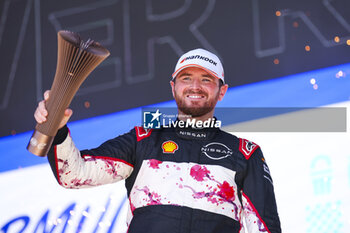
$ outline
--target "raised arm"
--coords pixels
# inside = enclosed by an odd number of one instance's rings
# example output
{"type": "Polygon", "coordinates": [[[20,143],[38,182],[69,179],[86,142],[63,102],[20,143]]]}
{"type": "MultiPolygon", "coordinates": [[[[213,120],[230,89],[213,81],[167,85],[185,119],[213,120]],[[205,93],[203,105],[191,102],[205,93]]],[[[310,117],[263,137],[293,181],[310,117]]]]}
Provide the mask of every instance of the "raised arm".
{"type": "MultiPolygon", "coordinates": [[[[108,141],[97,148],[90,150],[81,151],[77,149],[73,141],[66,124],[72,114],[72,110],[66,109],[64,117],[61,122],[60,127],[48,154],[48,159],[53,172],[59,184],[66,188],[82,188],[110,183],[125,179],[133,172],[133,160],[136,144],[136,137],[134,129],[128,133],[108,141]]],[[[44,95],[44,100],[39,103],[34,115],[37,122],[41,123],[46,121],[47,111],[45,107],[45,102],[49,97],[48,90],[44,95]]]]}

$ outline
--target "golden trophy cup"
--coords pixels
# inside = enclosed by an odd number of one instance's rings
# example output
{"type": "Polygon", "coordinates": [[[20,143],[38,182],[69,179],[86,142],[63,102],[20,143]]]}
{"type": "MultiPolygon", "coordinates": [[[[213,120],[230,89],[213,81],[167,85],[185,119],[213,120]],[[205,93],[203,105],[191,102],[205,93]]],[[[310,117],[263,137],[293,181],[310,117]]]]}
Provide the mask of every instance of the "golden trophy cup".
{"type": "Polygon", "coordinates": [[[51,146],[65,111],[69,106],[74,96],[83,82],[92,71],[105,59],[110,55],[110,52],[98,43],[89,39],[85,42],[81,40],[80,36],[76,33],[68,31],[58,31],[58,51],[56,72],[52,86],[50,90],[50,96],[46,104],[46,106],[48,113],[46,122],[36,125],[34,132],[28,144],[27,149],[30,152],[41,157],[46,156],[51,146]]]}

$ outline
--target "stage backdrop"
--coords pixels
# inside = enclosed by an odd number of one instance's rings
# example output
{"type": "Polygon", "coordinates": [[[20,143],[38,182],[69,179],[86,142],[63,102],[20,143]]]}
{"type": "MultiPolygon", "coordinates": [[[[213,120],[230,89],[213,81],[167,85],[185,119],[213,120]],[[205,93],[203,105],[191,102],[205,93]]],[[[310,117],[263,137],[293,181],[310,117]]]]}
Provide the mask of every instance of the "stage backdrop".
{"type": "Polygon", "coordinates": [[[2,0],[0,6],[0,136],[12,135],[33,129],[34,125],[33,112],[44,91],[50,88],[55,72],[57,51],[57,30],[67,29],[80,33],[84,39],[91,38],[97,40],[111,51],[111,56],[87,79],[70,106],[76,111],[72,120],[82,119],[172,99],[169,81],[178,57],[187,50],[201,47],[218,54],[224,63],[225,71],[225,78],[230,86],[237,86],[330,66],[346,63],[350,61],[350,0],[296,0],[292,1],[270,0],[124,0],[63,0],[59,1],[47,0],[2,0]]]}
{"type": "MultiPolygon", "coordinates": [[[[331,117],[323,124],[311,131],[306,124],[304,130],[296,129],[289,124],[285,132],[276,132],[274,125],[280,123],[284,119],[290,120],[301,116],[299,124],[303,125],[310,115],[308,109],[262,118],[254,116],[248,121],[235,124],[225,125],[225,129],[239,136],[253,141],[260,145],[270,169],[273,179],[279,212],[284,233],[348,233],[350,214],[350,154],[348,146],[350,140],[349,129],[350,104],[349,100],[350,78],[350,64],[347,64],[258,83],[230,89],[219,107],[243,107],[247,110],[252,106],[277,108],[297,106],[330,107],[329,109],[345,109],[345,117],[337,121],[331,117]],[[324,124],[336,125],[345,121],[347,125],[339,129],[331,128],[321,130],[324,124]],[[238,130],[248,126],[251,126],[248,133],[238,130]],[[265,125],[265,132],[259,132],[258,125],[265,125]]],[[[24,150],[32,131],[0,139],[0,208],[0,231],[8,233],[29,232],[126,232],[125,217],[128,206],[123,182],[101,187],[82,190],[66,190],[58,185],[47,163],[46,158],[39,158],[24,150]]],[[[91,148],[97,146],[106,140],[128,131],[134,126],[141,124],[141,108],[111,114],[68,123],[71,134],[78,148],[91,148]]],[[[158,108],[174,106],[174,102],[164,102],[154,106],[158,108]]],[[[234,114],[226,117],[235,118],[234,114]]],[[[286,126],[282,125],[277,130],[286,126]]]]}

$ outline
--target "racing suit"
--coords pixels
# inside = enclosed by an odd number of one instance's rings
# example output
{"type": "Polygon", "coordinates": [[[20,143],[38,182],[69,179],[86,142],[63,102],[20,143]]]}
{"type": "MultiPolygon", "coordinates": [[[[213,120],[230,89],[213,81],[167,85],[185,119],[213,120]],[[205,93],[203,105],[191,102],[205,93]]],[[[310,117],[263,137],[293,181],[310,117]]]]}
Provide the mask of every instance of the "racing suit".
{"type": "Polygon", "coordinates": [[[217,128],[204,129],[184,128],[177,127],[156,129],[145,129],[141,127],[136,127],[129,132],[108,141],[94,149],[80,151],[75,147],[66,125],[58,133],[48,155],[49,163],[58,182],[61,186],[74,189],[93,186],[115,182],[124,179],[130,204],[127,223],[129,233],[149,232],[156,233],[243,233],[243,215],[249,233],[262,232],[276,233],[281,232],[273,188],[272,179],[261,150],[257,144],[244,139],[238,138],[217,128]]]}

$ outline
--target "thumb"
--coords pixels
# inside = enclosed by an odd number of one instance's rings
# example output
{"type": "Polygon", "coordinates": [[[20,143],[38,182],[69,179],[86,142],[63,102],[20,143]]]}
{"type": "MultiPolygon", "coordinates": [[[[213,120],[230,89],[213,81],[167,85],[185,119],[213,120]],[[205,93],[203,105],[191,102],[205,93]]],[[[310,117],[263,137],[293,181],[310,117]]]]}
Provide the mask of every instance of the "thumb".
{"type": "Polygon", "coordinates": [[[72,116],[73,112],[73,110],[69,108],[68,107],[65,111],[64,116],[70,118],[72,116]]]}

